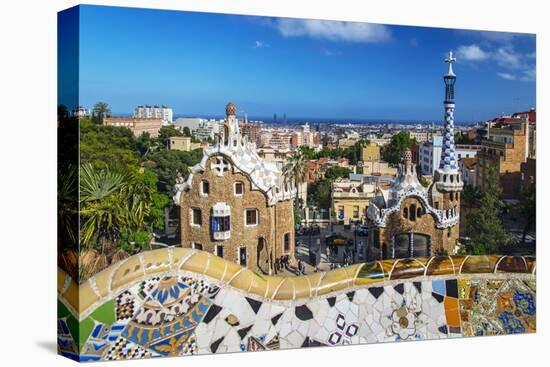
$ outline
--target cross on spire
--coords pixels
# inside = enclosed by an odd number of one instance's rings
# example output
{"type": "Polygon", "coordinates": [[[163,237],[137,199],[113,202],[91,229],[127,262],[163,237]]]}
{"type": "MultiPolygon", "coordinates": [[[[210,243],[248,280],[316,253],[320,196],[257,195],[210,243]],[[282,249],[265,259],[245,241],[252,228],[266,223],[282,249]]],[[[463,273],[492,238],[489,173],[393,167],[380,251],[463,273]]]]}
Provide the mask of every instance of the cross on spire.
{"type": "Polygon", "coordinates": [[[452,68],[452,64],[457,61],[456,60],[456,59],[453,55],[452,51],[450,51],[447,58],[446,57],[445,62],[449,64],[448,72],[447,75],[453,76],[455,75],[452,68]]]}

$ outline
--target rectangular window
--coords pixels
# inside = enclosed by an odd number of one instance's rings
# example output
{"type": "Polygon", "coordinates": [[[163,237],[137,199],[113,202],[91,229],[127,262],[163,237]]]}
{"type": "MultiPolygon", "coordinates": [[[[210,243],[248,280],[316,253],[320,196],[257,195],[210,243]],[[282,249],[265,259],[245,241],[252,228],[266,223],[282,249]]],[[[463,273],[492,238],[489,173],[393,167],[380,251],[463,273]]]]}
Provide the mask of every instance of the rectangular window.
{"type": "Polygon", "coordinates": [[[192,208],[191,224],[194,225],[198,226],[202,225],[202,221],[201,210],[197,208],[192,208]]]}
{"type": "Polygon", "coordinates": [[[360,218],[359,217],[359,206],[354,206],[353,211],[353,217],[356,219],[360,218]]]}
{"type": "Polygon", "coordinates": [[[286,233],[284,236],[284,252],[286,253],[290,252],[290,233],[286,233]]]}
{"type": "Polygon", "coordinates": [[[245,224],[248,226],[253,226],[258,224],[258,211],[255,209],[246,209],[245,215],[246,219],[246,220],[245,224]]]}
{"type": "Polygon", "coordinates": [[[204,195],[208,195],[209,193],[209,182],[205,180],[201,181],[201,194],[204,195]]]}
{"type": "Polygon", "coordinates": [[[248,265],[247,264],[247,251],[246,247],[240,247],[239,250],[239,265],[244,266],[248,265]]]}
{"type": "Polygon", "coordinates": [[[211,221],[212,231],[215,232],[221,232],[230,231],[230,216],[227,216],[223,217],[212,217],[211,221]]]}
{"type": "Polygon", "coordinates": [[[234,188],[234,194],[239,196],[242,195],[243,195],[244,189],[244,184],[241,182],[236,182],[234,188]]]}
{"type": "Polygon", "coordinates": [[[215,252],[216,256],[223,258],[224,251],[223,250],[223,246],[221,245],[216,245],[216,250],[215,248],[216,254],[215,252]]]}
{"type": "Polygon", "coordinates": [[[202,244],[198,243],[193,243],[192,246],[195,249],[199,250],[203,250],[203,248],[202,244]]]}

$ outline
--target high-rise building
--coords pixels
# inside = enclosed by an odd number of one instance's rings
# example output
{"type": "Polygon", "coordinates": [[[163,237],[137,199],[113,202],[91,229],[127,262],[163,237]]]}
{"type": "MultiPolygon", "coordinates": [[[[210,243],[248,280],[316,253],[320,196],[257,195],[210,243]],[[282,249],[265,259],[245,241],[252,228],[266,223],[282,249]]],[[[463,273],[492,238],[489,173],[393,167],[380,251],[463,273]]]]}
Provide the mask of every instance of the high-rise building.
{"type": "Polygon", "coordinates": [[[134,110],[134,117],[139,118],[154,118],[163,120],[164,123],[173,123],[173,112],[172,108],[162,105],[161,106],[157,105],[152,106],[148,105],[138,105],[134,110]]]}

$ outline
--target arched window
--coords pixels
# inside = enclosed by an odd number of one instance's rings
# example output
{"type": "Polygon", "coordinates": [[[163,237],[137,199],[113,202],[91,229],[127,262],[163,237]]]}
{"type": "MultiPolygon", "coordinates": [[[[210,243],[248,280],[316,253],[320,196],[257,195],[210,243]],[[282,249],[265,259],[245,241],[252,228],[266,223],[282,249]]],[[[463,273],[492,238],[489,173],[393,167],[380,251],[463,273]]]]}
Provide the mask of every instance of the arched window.
{"type": "Polygon", "coordinates": [[[420,218],[423,214],[423,209],[420,205],[417,209],[417,217],[420,218]]]}
{"type": "Polygon", "coordinates": [[[408,209],[406,206],[403,210],[403,217],[407,219],[408,219],[409,214],[408,209]]]}
{"type": "Polygon", "coordinates": [[[414,204],[412,204],[409,212],[410,218],[409,218],[411,221],[415,221],[416,219],[416,205],[414,204]]]}

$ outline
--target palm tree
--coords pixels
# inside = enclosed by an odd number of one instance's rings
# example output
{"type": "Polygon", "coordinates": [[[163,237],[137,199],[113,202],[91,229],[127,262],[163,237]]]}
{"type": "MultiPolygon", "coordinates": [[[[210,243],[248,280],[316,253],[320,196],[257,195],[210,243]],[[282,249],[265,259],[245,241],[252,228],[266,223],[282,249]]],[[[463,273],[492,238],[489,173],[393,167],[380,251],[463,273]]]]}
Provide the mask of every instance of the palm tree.
{"type": "Polygon", "coordinates": [[[111,115],[111,110],[110,106],[106,102],[102,102],[100,101],[95,104],[92,111],[92,115],[95,122],[99,124],[103,124],[103,119],[106,117],[110,117],[111,115]]]}
{"type": "MultiPolygon", "coordinates": [[[[303,150],[298,149],[288,158],[287,162],[283,168],[283,174],[285,182],[292,182],[298,191],[301,184],[305,182],[307,173],[307,162],[304,155],[303,150]]],[[[297,198],[294,202],[296,212],[299,208],[299,202],[297,198]]]]}

